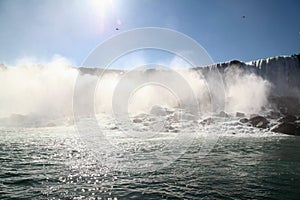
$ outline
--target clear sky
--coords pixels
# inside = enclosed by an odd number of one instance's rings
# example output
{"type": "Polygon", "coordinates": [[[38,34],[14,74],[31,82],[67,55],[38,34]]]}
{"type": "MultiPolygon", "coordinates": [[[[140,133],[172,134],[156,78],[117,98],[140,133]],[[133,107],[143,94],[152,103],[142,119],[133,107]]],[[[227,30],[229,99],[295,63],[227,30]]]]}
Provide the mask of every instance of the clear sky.
{"type": "Polygon", "coordinates": [[[29,58],[42,62],[52,59],[54,55],[59,55],[71,60],[74,65],[80,65],[84,60],[90,51],[103,41],[118,33],[135,28],[150,27],[161,27],[170,28],[181,32],[193,38],[206,49],[215,62],[221,62],[236,59],[247,61],[278,55],[288,55],[300,52],[300,0],[294,0],[88,0],[0,0],[0,63],[11,64],[15,63],[18,59],[29,58]]]}

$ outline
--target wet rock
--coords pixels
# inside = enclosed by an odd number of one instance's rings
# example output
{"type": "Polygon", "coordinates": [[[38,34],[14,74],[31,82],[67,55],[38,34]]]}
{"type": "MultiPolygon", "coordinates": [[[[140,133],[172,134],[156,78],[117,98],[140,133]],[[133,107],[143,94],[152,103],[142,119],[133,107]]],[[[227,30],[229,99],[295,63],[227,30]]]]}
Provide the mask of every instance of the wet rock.
{"type": "Polygon", "coordinates": [[[256,116],[254,117],[253,117],[249,119],[249,123],[253,126],[259,128],[267,128],[269,123],[269,121],[264,117],[260,116],[256,116]]]}
{"type": "Polygon", "coordinates": [[[213,119],[209,117],[210,118],[207,118],[201,121],[200,124],[203,125],[209,125],[213,123],[215,121],[213,119]]]}
{"type": "Polygon", "coordinates": [[[115,126],[113,127],[111,127],[110,130],[117,130],[119,128],[115,126]]]}
{"type": "Polygon", "coordinates": [[[133,119],[133,123],[141,123],[142,121],[142,120],[138,118],[134,118],[136,119],[133,119]]]}
{"type": "Polygon", "coordinates": [[[222,111],[221,111],[218,116],[226,118],[230,117],[229,116],[226,112],[222,111]]]}
{"type": "Polygon", "coordinates": [[[169,126],[165,127],[166,129],[170,131],[176,129],[172,126],[169,126]]]}
{"type": "Polygon", "coordinates": [[[284,123],[295,122],[297,119],[297,117],[293,115],[287,115],[278,120],[278,122],[286,122],[284,123]]]}
{"type": "Polygon", "coordinates": [[[240,112],[236,112],[236,117],[245,117],[245,114],[240,112]]]}
{"type": "Polygon", "coordinates": [[[274,127],[271,131],[275,132],[282,133],[290,135],[298,135],[299,137],[300,133],[300,129],[299,125],[295,124],[297,123],[289,122],[282,122],[280,123],[274,127]]]}
{"type": "Polygon", "coordinates": [[[258,114],[252,114],[251,113],[250,118],[253,118],[259,116],[258,114]]]}
{"type": "Polygon", "coordinates": [[[241,123],[246,123],[250,121],[246,118],[243,118],[239,120],[241,123]]]}

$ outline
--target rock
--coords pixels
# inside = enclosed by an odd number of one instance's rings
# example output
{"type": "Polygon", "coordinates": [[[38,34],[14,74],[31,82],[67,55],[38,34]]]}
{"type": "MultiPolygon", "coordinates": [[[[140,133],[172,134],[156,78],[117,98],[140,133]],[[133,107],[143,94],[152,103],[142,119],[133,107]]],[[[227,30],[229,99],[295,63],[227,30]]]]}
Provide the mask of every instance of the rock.
{"type": "Polygon", "coordinates": [[[282,114],[289,115],[296,115],[300,114],[300,108],[299,99],[295,97],[276,97],[274,96],[269,98],[270,103],[274,105],[273,107],[279,108],[278,109],[282,114]]]}
{"type": "Polygon", "coordinates": [[[151,123],[146,122],[142,125],[147,126],[151,125],[149,124],[151,123]]]}
{"type": "Polygon", "coordinates": [[[215,121],[213,119],[209,117],[210,118],[207,118],[201,121],[200,124],[203,125],[209,125],[215,121]]]}
{"type": "Polygon", "coordinates": [[[170,131],[176,129],[172,126],[169,126],[165,127],[166,129],[170,131]]]}
{"type": "Polygon", "coordinates": [[[249,119],[249,123],[253,126],[259,128],[267,128],[269,123],[269,122],[265,117],[259,116],[255,116],[257,117],[253,117],[249,119]]]}
{"type": "Polygon", "coordinates": [[[218,116],[226,118],[230,117],[229,116],[226,112],[222,111],[221,111],[218,116]]]}
{"type": "Polygon", "coordinates": [[[280,112],[272,111],[270,111],[267,117],[271,119],[277,119],[281,116],[280,112]]]}
{"type": "Polygon", "coordinates": [[[144,118],[148,117],[148,115],[144,113],[141,113],[134,116],[136,118],[140,118],[144,119],[144,118]]]}
{"type": "Polygon", "coordinates": [[[290,135],[300,135],[300,128],[296,123],[290,122],[282,122],[280,123],[274,127],[271,131],[275,132],[282,133],[290,135]]]}
{"type": "Polygon", "coordinates": [[[151,116],[152,115],[159,116],[166,116],[167,114],[166,109],[162,107],[156,105],[152,107],[150,111],[151,116]]]}
{"type": "Polygon", "coordinates": [[[117,130],[119,128],[115,126],[114,126],[109,129],[111,130],[117,130]]]}
{"type": "Polygon", "coordinates": [[[236,112],[236,117],[245,117],[245,114],[240,112],[236,112]]]}
{"type": "Polygon", "coordinates": [[[293,115],[287,115],[278,120],[278,122],[286,122],[284,123],[295,122],[297,119],[297,117],[293,115]]]}
{"type": "Polygon", "coordinates": [[[240,66],[244,65],[244,63],[238,60],[233,60],[229,62],[229,65],[231,66],[235,66],[242,67],[240,66]]]}
{"type": "Polygon", "coordinates": [[[241,123],[246,123],[250,121],[246,118],[243,118],[239,120],[241,123]]]}
{"type": "Polygon", "coordinates": [[[141,123],[142,121],[142,120],[138,118],[134,118],[136,119],[133,119],[133,123],[141,123]]]}
{"type": "Polygon", "coordinates": [[[258,114],[252,114],[251,113],[250,118],[253,118],[259,116],[258,114]]]}

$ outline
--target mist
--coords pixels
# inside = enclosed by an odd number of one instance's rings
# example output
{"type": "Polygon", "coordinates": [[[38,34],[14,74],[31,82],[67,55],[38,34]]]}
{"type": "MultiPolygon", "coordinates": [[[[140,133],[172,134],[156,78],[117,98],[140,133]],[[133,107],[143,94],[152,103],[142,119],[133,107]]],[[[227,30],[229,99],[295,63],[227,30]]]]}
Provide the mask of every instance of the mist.
{"type": "MultiPolygon", "coordinates": [[[[30,116],[31,120],[44,119],[73,118],[73,101],[74,89],[77,78],[80,76],[82,80],[78,91],[83,103],[79,105],[83,111],[89,106],[84,103],[85,96],[80,94],[87,90],[90,84],[97,82],[97,86],[94,92],[94,107],[96,114],[101,113],[112,114],[115,108],[124,107],[129,114],[135,115],[141,113],[149,113],[154,105],[169,109],[176,109],[185,105],[197,104],[200,114],[211,112],[214,102],[212,98],[222,94],[214,91],[216,83],[220,82],[220,77],[212,73],[208,75],[204,75],[201,70],[174,68],[167,70],[163,68],[142,69],[138,69],[130,71],[122,70],[108,70],[99,77],[95,74],[91,73],[83,73],[82,68],[72,67],[68,60],[60,57],[56,57],[50,63],[40,64],[35,64],[25,59],[18,62],[17,66],[5,67],[1,67],[0,72],[0,117],[6,118],[12,115],[19,115],[30,116]],[[129,90],[130,95],[123,98],[121,93],[126,90],[129,90]]],[[[249,113],[259,113],[263,107],[268,106],[268,99],[271,89],[271,85],[268,81],[257,75],[248,71],[243,70],[235,66],[227,67],[221,77],[224,84],[224,105],[223,110],[230,113],[240,112],[249,113]]]]}
{"type": "Polygon", "coordinates": [[[270,82],[255,74],[240,68],[236,66],[232,66],[226,69],[224,74],[225,78],[227,100],[226,103],[226,112],[235,112],[254,113],[259,113],[263,107],[268,106],[268,97],[270,93],[272,84],[270,82]]]}
{"type": "Polygon", "coordinates": [[[71,67],[66,59],[56,58],[48,63],[42,65],[40,64],[34,64],[27,60],[19,61],[16,66],[5,68],[0,71],[0,116],[4,117],[13,114],[19,114],[26,115],[31,114],[43,117],[59,116],[68,115],[72,112],[72,108],[71,104],[74,84],[75,79],[78,74],[77,70],[71,67]]]}

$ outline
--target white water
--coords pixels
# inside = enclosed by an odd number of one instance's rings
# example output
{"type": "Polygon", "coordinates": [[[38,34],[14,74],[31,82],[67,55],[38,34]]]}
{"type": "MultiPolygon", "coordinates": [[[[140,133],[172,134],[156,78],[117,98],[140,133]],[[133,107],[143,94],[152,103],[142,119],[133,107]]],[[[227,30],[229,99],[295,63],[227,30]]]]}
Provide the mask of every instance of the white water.
{"type": "MultiPolygon", "coordinates": [[[[118,70],[105,72],[99,81],[98,77],[93,74],[81,73],[82,68],[71,67],[65,59],[59,58],[47,64],[42,65],[38,65],[31,63],[18,63],[18,66],[10,67],[1,66],[0,73],[0,116],[7,117],[1,124],[7,123],[12,124],[21,119],[24,121],[21,115],[26,115],[26,122],[31,120],[35,121],[39,120],[67,118],[69,121],[73,116],[73,97],[75,82],[78,76],[82,77],[79,94],[87,90],[90,84],[98,80],[99,82],[95,92],[95,107],[96,113],[106,113],[110,114],[112,110],[112,100],[115,88],[119,81],[126,76],[126,72],[118,70]]],[[[263,107],[268,109],[268,96],[287,96],[300,98],[300,69],[297,57],[275,57],[246,63],[239,67],[235,64],[228,67],[231,63],[224,63],[202,68],[195,70],[179,69],[175,71],[181,75],[192,90],[198,102],[200,112],[204,114],[211,111],[211,104],[214,103],[212,98],[220,99],[225,102],[221,110],[231,113],[239,112],[243,112],[247,114],[259,113],[263,107]],[[212,71],[213,68],[218,68],[221,75],[212,71]],[[224,83],[216,89],[217,83],[224,83]],[[212,73],[207,73],[208,67],[212,73]],[[222,89],[224,93],[217,91],[222,89]]],[[[157,105],[171,109],[179,106],[179,99],[184,103],[189,104],[193,97],[187,96],[178,98],[164,87],[160,87],[156,85],[145,85],[132,93],[127,110],[132,114],[145,113],[149,113],[152,107],[157,105]]],[[[150,72],[143,71],[135,73],[135,75],[126,80],[126,84],[130,85],[149,76],[154,77],[158,80],[163,80],[170,83],[176,83],[177,80],[158,69],[150,72]]],[[[178,84],[177,89],[183,91],[187,89],[178,84]]],[[[122,107],[122,99],[118,99],[119,103],[122,107]]],[[[82,110],[86,105],[82,104],[82,110]]],[[[81,98],[85,98],[84,94],[81,98]]]]}

